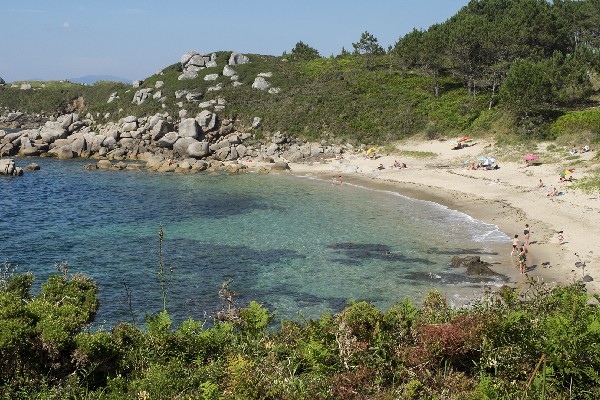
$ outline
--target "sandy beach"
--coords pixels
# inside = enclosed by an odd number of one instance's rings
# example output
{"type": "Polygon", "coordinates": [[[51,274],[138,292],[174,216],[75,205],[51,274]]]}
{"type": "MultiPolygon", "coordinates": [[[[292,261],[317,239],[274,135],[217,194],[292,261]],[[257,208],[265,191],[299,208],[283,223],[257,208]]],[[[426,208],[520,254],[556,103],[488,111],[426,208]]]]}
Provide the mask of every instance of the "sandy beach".
{"type": "MultiPolygon", "coordinates": [[[[314,175],[330,179],[341,175],[345,183],[378,185],[414,198],[433,201],[497,226],[511,238],[518,233],[521,245],[524,241],[523,230],[528,223],[531,231],[527,258],[528,272],[523,276],[516,271],[517,257],[510,257],[512,245],[509,241],[506,246],[506,255],[498,258],[505,261],[493,266],[497,272],[507,275],[518,287],[530,277],[551,284],[566,284],[590,275],[594,280],[586,284],[589,293],[600,293],[600,197],[570,188],[570,183],[559,182],[559,170],[565,167],[565,161],[540,151],[540,159],[534,165],[526,166],[524,160],[505,162],[497,158],[498,170],[471,170],[466,167],[481,154],[492,156],[497,151],[491,143],[475,141],[465,148],[454,150],[444,141],[405,142],[398,145],[396,155],[377,154],[377,158],[367,158],[364,152],[345,154],[338,159],[317,163],[290,163],[291,172],[300,175],[314,175]],[[552,198],[545,195],[555,186],[561,194],[552,198]],[[393,168],[394,161],[407,164],[407,168],[393,168]],[[558,231],[563,231],[564,242],[559,244],[558,231]],[[576,267],[575,262],[586,262],[585,268],[576,267]],[[545,187],[537,188],[541,178],[545,187]],[[385,169],[378,169],[381,164],[385,169]]],[[[585,168],[577,168],[572,175],[577,179],[585,175],[585,168]]],[[[580,155],[581,159],[590,159],[596,154],[593,150],[580,155]]],[[[565,160],[569,154],[565,151],[565,160]]]]}

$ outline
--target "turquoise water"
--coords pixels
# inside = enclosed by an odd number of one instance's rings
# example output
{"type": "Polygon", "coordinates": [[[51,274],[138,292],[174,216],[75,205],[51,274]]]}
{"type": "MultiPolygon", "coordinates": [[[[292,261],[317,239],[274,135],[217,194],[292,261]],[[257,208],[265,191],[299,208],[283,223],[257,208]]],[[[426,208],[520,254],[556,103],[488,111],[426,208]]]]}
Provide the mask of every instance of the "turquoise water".
{"type": "Polygon", "coordinates": [[[99,286],[100,307],[95,323],[111,326],[120,321],[142,323],[144,314],[162,310],[162,296],[157,276],[159,261],[158,228],[162,223],[164,234],[163,250],[165,266],[173,271],[168,277],[167,308],[177,323],[191,316],[198,320],[208,319],[223,306],[217,294],[223,281],[233,279],[231,288],[239,294],[239,306],[255,299],[276,312],[278,318],[297,319],[300,312],[305,318],[317,318],[327,311],[338,312],[350,299],[367,300],[384,309],[406,298],[419,303],[431,289],[441,290],[453,302],[459,303],[481,292],[483,283],[470,281],[462,271],[449,269],[448,262],[453,254],[492,254],[497,247],[511,241],[495,227],[433,203],[410,199],[396,193],[353,185],[350,177],[344,185],[332,185],[330,181],[293,176],[289,174],[191,175],[149,173],[144,171],[87,171],[82,167],[90,161],[61,161],[50,159],[17,160],[17,165],[24,166],[32,160],[41,165],[41,169],[17,178],[0,176],[0,261],[9,261],[19,272],[32,271],[36,276],[35,288],[56,270],[55,263],[67,262],[71,272],[82,272],[96,280],[99,286]],[[131,310],[127,299],[127,290],[131,299],[131,310]]]}

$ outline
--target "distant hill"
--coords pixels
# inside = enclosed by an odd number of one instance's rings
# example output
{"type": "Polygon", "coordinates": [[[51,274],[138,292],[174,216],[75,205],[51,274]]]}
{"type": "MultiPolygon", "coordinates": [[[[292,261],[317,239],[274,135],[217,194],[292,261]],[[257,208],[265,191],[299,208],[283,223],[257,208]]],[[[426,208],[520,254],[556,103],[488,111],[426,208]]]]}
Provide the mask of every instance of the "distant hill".
{"type": "Polygon", "coordinates": [[[114,76],[110,75],[87,75],[82,77],[67,79],[73,83],[82,83],[92,85],[97,81],[110,81],[124,83],[131,83],[132,80],[124,78],[114,76]]]}

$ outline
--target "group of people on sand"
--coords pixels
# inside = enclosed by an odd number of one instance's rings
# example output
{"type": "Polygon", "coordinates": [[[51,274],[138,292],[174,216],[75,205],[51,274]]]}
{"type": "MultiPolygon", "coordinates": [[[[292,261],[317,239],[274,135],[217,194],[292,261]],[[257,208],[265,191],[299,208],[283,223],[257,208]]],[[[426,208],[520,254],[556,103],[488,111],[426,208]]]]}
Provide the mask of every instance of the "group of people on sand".
{"type": "Polygon", "coordinates": [[[498,164],[482,162],[477,164],[473,163],[472,163],[467,166],[467,170],[496,170],[500,168],[498,164]]]}
{"type": "Polygon", "coordinates": [[[519,235],[517,233],[513,238],[511,255],[512,257],[515,253],[518,257],[519,262],[518,266],[521,274],[525,274],[527,271],[527,257],[528,247],[530,243],[530,238],[531,230],[529,224],[525,224],[525,227],[523,231],[524,241],[520,247],[519,235]]]}
{"type": "Polygon", "coordinates": [[[577,147],[574,147],[568,152],[572,155],[579,153],[583,153],[588,152],[590,151],[590,147],[587,145],[580,147],[578,151],[577,147]]]}
{"type": "MultiPolygon", "coordinates": [[[[396,159],[391,167],[391,168],[402,169],[408,168],[406,163],[400,163],[396,159]]],[[[385,167],[384,165],[380,163],[377,168],[378,170],[382,170],[386,168],[385,167]]]]}
{"type": "MultiPolygon", "coordinates": [[[[556,186],[552,186],[546,194],[546,197],[553,197],[557,196],[561,194],[561,192],[556,186]]],[[[574,181],[574,180],[570,174],[567,178],[563,175],[561,175],[559,179],[559,183],[569,183],[574,181]]],[[[536,186],[536,189],[540,189],[545,187],[544,183],[543,182],[541,178],[536,186]]]]}
{"type": "Polygon", "coordinates": [[[547,192],[546,197],[554,197],[559,195],[560,193],[560,191],[555,187],[553,187],[547,192]]]}

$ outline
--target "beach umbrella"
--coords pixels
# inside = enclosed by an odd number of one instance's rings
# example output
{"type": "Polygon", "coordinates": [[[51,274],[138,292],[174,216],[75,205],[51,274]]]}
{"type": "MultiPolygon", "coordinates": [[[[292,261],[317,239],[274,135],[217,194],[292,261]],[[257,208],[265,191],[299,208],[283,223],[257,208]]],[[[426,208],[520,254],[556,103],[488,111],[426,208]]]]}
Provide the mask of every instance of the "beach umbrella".
{"type": "Polygon", "coordinates": [[[450,139],[447,143],[452,147],[454,147],[458,145],[459,141],[459,139],[457,138],[454,138],[450,139]]]}
{"type": "Polygon", "coordinates": [[[531,154],[531,153],[524,156],[524,160],[528,161],[533,160],[539,159],[539,156],[534,154],[531,154]]]}
{"type": "Polygon", "coordinates": [[[566,169],[560,172],[560,176],[564,176],[568,174],[572,174],[574,171],[574,169],[566,169]]]}
{"type": "Polygon", "coordinates": [[[368,155],[373,152],[377,151],[377,148],[373,147],[371,149],[370,147],[367,151],[367,155],[368,155]]]}

